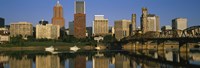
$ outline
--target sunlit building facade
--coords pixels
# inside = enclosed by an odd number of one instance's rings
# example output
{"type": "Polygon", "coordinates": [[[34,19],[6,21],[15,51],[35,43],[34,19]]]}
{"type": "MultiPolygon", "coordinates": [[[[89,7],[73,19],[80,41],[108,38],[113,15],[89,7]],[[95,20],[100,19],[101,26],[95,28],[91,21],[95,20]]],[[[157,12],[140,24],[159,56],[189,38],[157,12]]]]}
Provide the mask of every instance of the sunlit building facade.
{"type": "Polygon", "coordinates": [[[24,37],[33,36],[33,27],[31,23],[27,22],[20,22],[16,23],[11,23],[10,26],[10,36],[12,37],[13,36],[22,35],[24,37]]]}
{"type": "Polygon", "coordinates": [[[37,25],[36,26],[36,39],[58,39],[60,35],[60,29],[59,25],[46,24],[46,25],[39,24],[37,25]]]}

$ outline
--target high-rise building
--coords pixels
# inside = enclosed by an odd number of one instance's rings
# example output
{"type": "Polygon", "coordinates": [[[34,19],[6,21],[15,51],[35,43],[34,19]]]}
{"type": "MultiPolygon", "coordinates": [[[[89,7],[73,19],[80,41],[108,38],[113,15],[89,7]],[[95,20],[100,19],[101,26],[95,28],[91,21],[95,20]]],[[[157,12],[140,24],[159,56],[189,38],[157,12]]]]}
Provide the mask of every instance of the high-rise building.
{"type": "Polygon", "coordinates": [[[69,22],[69,35],[74,35],[74,21],[70,21],[72,22],[69,22]]]}
{"type": "Polygon", "coordinates": [[[114,24],[115,28],[114,26],[115,32],[115,37],[118,41],[123,38],[126,37],[128,37],[130,33],[128,32],[130,32],[130,28],[129,27],[131,23],[131,21],[129,20],[119,20],[114,22],[116,23],[114,24]]]}
{"type": "Polygon", "coordinates": [[[148,14],[147,20],[148,19],[147,25],[146,29],[147,27],[147,32],[150,31],[156,32],[160,32],[160,22],[159,17],[153,14],[148,14]]]}
{"type": "Polygon", "coordinates": [[[74,37],[79,38],[85,38],[86,36],[86,15],[85,14],[77,13],[79,14],[74,14],[74,37]]]}
{"type": "Polygon", "coordinates": [[[36,39],[58,39],[60,35],[60,29],[59,25],[45,24],[47,25],[39,24],[37,25],[36,26],[36,39]]]}
{"type": "Polygon", "coordinates": [[[136,32],[136,14],[132,14],[131,23],[130,35],[134,35],[136,32]]]}
{"type": "Polygon", "coordinates": [[[172,29],[175,30],[183,30],[187,28],[187,19],[185,18],[176,18],[172,20],[172,29]]]}
{"type": "Polygon", "coordinates": [[[52,24],[55,25],[59,25],[61,29],[62,28],[65,27],[65,21],[63,15],[63,8],[61,4],[60,4],[58,0],[57,3],[54,7],[54,12],[52,20],[52,24]]]}
{"type": "Polygon", "coordinates": [[[76,1],[75,2],[75,14],[78,13],[86,14],[85,13],[85,1],[78,0],[76,1]]]}
{"type": "Polygon", "coordinates": [[[13,36],[22,35],[24,39],[25,38],[28,36],[32,36],[33,34],[33,27],[31,23],[27,22],[20,22],[18,23],[14,23],[10,24],[10,35],[13,36]]]}
{"type": "Polygon", "coordinates": [[[148,18],[147,20],[148,16],[148,9],[146,8],[142,8],[142,12],[141,21],[141,29],[142,33],[146,33],[147,31],[147,26],[148,18]]]}
{"type": "Polygon", "coordinates": [[[75,7],[74,22],[74,37],[79,38],[85,38],[86,36],[86,21],[85,6],[85,1],[76,1],[75,3],[75,7]]]}
{"type": "Polygon", "coordinates": [[[97,35],[102,35],[100,36],[108,34],[109,31],[107,30],[109,30],[108,25],[108,19],[104,19],[104,15],[95,15],[94,22],[93,23],[93,27],[94,31],[93,29],[95,37],[97,35]]]}
{"type": "Polygon", "coordinates": [[[5,25],[5,19],[4,18],[0,18],[0,27],[4,27],[5,25]]]}

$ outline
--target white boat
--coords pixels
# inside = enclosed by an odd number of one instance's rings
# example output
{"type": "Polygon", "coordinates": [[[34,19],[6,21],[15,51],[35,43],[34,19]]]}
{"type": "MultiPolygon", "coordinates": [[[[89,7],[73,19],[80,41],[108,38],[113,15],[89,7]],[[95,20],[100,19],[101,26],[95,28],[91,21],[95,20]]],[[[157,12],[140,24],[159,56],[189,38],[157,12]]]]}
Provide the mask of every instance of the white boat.
{"type": "Polygon", "coordinates": [[[49,51],[52,52],[56,49],[52,46],[45,48],[45,51],[49,51]]]}
{"type": "Polygon", "coordinates": [[[72,46],[74,47],[70,47],[70,50],[75,51],[79,51],[77,50],[81,49],[76,46],[72,46]]]}
{"type": "Polygon", "coordinates": [[[102,49],[98,46],[94,48],[97,50],[98,50],[102,49]]]}

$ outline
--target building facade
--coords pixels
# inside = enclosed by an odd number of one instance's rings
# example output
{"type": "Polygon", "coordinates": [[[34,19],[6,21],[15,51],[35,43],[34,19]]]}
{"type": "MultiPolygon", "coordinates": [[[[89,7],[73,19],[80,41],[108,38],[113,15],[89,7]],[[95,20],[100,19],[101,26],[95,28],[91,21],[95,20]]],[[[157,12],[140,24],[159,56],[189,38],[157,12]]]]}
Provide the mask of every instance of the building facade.
{"type": "Polygon", "coordinates": [[[185,18],[176,18],[172,20],[172,29],[175,30],[183,30],[187,28],[187,19],[185,18]]]}
{"type": "Polygon", "coordinates": [[[4,18],[0,18],[0,27],[4,27],[5,25],[5,19],[4,18]]]}
{"type": "Polygon", "coordinates": [[[107,35],[109,31],[108,23],[108,19],[104,19],[104,15],[95,15],[94,21],[93,24],[93,31],[95,32],[93,32],[95,36],[98,35],[102,36],[103,35],[107,35]]]}
{"type": "Polygon", "coordinates": [[[147,27],[147,32],[150,31],[156,32],[160,32],[160,22],[159,17],[153,14],[149,14],[147,18],[148,20],[147,25],[146,29],[147,27]]]}
{"type": "Polygon", "coordinates": [[[59,25],[46,24],[46,25],[39,24],[37,25],[36,26],[36,39],[58,39],[60,36],[60,29],[59,25]]]}
{"type": "Polygon", "coordinates": [[[74,37],[79,38],[86,38],[86,15],[85,14],[77,13],[79,14],[74,14],[74,37]]]}
{"type": "Polygon", "coordinates": [[[33,36],[33,27],[31,23],[27,22],[17,22],[19,23],[14,23],[10,24],[10,36],[13,37],[14,35],[14,37],[18,35],[22,35],[25,39],[27,36],[33,36]]]}
{"type": "Polygon", "coordinates": [[[59,0],[56,5],[54,7],[54,11],[52,20],[52,24],[55,25],[59,25],[61,29],[62,28],[65,27],[65,20],[63,16],[63,8],[61,4],[60,5],[59,0]]]}
{"type": "Polygon", "coordinates": [[[172,27],[173,33],[173,37],[180,37],[182,35],[182,31],[187,28],[188,24],[187,26],[187,19],[185,18],[176,18],[172,20],[172,27]]]}
{"type": "Polygon", "coordinates": [[[123,38],[126,37],[128,37],[130,35],[129,31],[130,33],[130,28],[129,27],[131,23],[131,21],[129,20],[119,20],[114,22],[116,23],[113,25],[115,25],[114,30],[115,28],[115,37],[118,41],[123,38]]]}

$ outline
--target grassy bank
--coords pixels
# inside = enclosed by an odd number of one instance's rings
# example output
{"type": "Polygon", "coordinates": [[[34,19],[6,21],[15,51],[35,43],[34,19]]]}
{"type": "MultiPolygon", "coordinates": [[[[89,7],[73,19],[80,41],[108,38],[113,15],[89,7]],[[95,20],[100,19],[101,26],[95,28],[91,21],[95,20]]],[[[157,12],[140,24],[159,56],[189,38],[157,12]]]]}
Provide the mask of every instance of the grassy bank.
{"type": "Polygon", "coordinates": [[[72,43],[58,42],[23,42],[19,44],[10,44],[12,43],[2,44],[0,46],[3,47],[27,47],[40,46],[75,46],[73,45],[80,46],[89,46],[87,45],[92,46],[96,46],[93,44],[88,43],[90,42],[86,42],[82,43],[84,42],[78,43],[72,43]]]}

